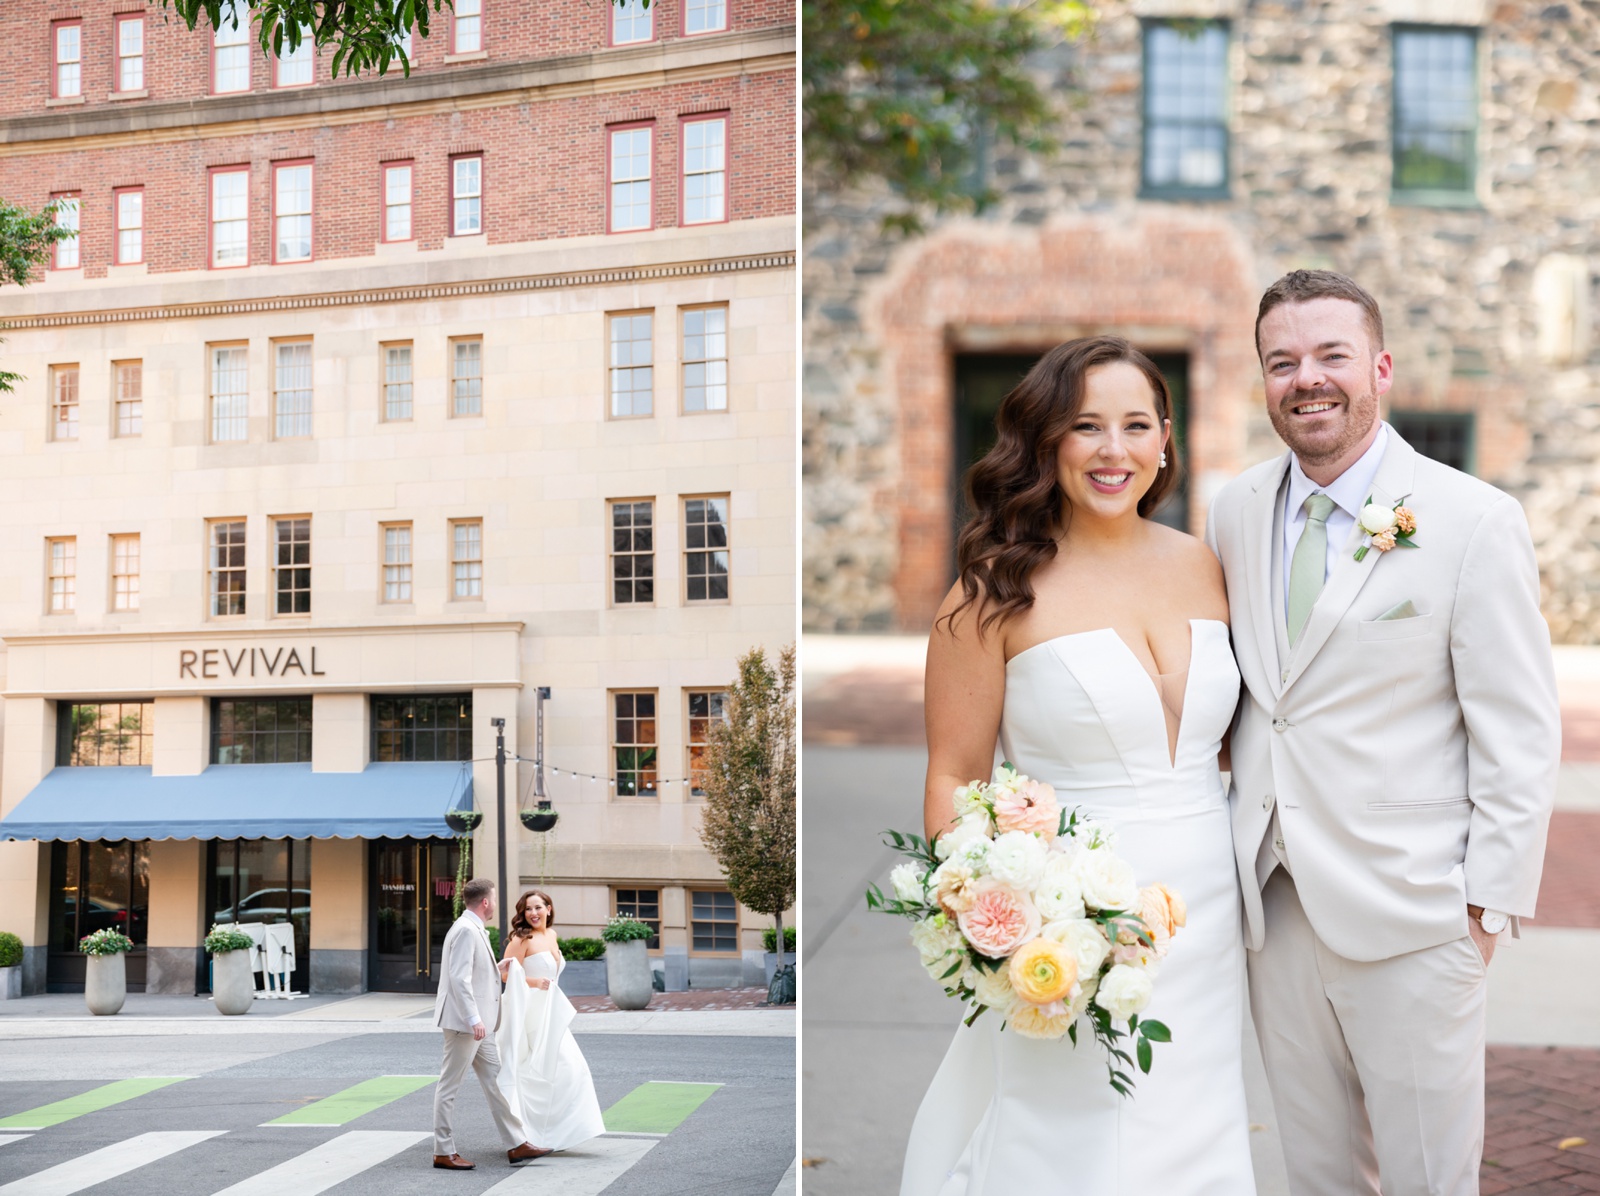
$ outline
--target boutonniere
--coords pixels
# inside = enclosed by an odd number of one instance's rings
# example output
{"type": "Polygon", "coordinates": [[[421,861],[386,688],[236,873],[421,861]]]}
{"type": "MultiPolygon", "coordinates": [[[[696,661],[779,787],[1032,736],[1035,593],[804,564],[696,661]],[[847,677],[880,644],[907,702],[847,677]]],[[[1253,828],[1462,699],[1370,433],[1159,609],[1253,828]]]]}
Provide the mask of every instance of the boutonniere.
{"type": "Polygon", "coordinates": [[[1354,554],[1354,561],[1361,562],[1371,547],[1381,552],[1388,552],[1397,546],[1418,547],[1413,538],[1417,525],[1415,513],[1405,505],[1388,506],[1373,502],[1370,496],[1358,516],[1358,523],[1365,536],[1362,544],[1354,554]]]}

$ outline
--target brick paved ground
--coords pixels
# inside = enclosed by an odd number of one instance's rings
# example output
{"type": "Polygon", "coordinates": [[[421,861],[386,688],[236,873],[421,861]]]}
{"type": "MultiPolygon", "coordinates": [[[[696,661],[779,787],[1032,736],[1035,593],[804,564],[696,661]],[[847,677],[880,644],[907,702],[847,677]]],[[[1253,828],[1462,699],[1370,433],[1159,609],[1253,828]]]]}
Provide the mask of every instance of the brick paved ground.
{"type": "MultiPolygon", "coordinates": [[[[694,990],[683,992],[655,992],[648,1007],[650,1011],[713,1010],[740,1010],[766,1008],[767,988],[751,988],[694,990]]],[[[616,1012],[617,1008],[608,996],[580,996],[571,998],[573,1005],[580,1012],[616,1012]]]]}
{"type": "Polygon", "coordinates": [[[1493,1047],[1488,1052],[1485,1156],[1481,1174],[1481,1196],[1566,1196],[1600,1192],[1600,1051],[1547,1048],[1493,1047]]]}

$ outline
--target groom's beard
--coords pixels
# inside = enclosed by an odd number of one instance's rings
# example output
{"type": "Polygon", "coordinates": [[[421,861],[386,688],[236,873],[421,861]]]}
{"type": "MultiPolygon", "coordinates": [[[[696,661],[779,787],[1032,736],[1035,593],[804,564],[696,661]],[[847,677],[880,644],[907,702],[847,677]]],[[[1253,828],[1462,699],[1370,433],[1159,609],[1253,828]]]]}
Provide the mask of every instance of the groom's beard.
{"type": "Polygon", "coordinates": [[[1338,462],[1369,433],[1378,416],[1378,397],[1372,390],[1356,396],[1350,396],[1336,386],[1328,385],[1305,391],[1294,391],[1281,405],[1268,407],[1269,419],[1276,432],[1305,467],[1338,462]],[[1322,400],[1331,401],[1337,404],[1333,411],[1314,424],[1301,422],[1293,413],[1294,407],[1322,400]]]}

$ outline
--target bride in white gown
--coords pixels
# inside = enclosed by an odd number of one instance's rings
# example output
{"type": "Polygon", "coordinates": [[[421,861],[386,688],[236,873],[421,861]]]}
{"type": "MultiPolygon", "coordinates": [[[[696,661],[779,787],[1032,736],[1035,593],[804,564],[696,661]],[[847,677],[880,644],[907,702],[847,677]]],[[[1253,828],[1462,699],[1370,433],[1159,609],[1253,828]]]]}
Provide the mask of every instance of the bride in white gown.
{"type": "Polygon", "coordinates": [[[1167,1024],[1172,1035],[1126,1099],[1109,1087],[1104,1050],[1082,1026],[1078,1042],[1034,1040],[1005,1029],[993,1011],[957,1033],[916,1117],[906,1155],[901,1196],[1250,1196],[1254,1191],[1242,1073],[1243,956],[1235,866],[1218,756],[1239,695],[1221,569],[1204,543],[1148,519],[1178,481],[1168,459],[1170,398],[1156,366],[1121,339],[1096,336],[1057,347],[1002,401],[996,446],[968,475],[973,518],[960,537],[960,579],[945,602],[930,639],[926,680],[929,757],[924,819],[930,836],[953,823],[952,789],[989,774],[996,759],[1055,787],[1062,809],[1077,807],[1117,828],[1117,848],[1143,884],[1167,883],[1187,901],[1187,922],[1161,965],[1148,1015],[1167,1024]]]}
{"type": "Polygon", "coordinates": [[[554,1151],[564,1150],[603,1133],[605,1129],[589,1068],[570,1030],[576,1010],[557,982],[564,964],[553,929],[554,903],[545,892],[529,890],[518,900],[501,966],[506,985],[496,1039],[502,1063],[500,1084],[513,1108],[519,1110],[529,1143],[554,1151]]]}

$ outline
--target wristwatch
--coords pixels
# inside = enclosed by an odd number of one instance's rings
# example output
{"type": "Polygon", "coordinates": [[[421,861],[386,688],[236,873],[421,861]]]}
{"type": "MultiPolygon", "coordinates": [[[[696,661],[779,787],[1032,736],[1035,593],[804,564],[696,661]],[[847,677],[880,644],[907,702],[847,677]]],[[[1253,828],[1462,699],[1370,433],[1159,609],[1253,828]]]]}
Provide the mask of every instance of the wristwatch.
{"type": "Polygon", "coordinates": [[[1485,933],[1492,935],[1498,934],[1505,930],[1509,922],[1508,915],[1496,910],[1488,910],[1478,906],[1468,905],[1469,915],[1477,919],[1485,933]]]}

